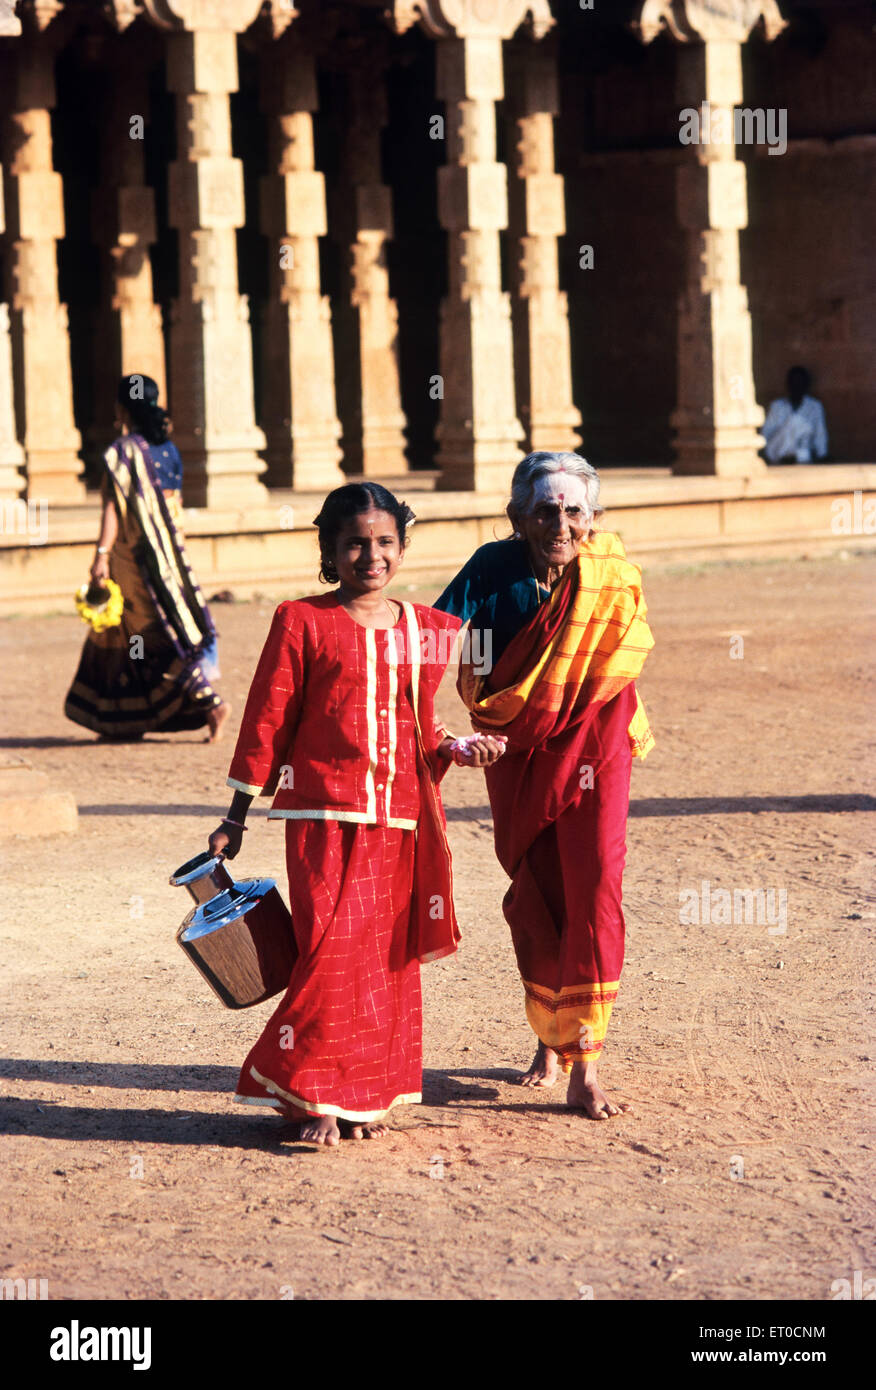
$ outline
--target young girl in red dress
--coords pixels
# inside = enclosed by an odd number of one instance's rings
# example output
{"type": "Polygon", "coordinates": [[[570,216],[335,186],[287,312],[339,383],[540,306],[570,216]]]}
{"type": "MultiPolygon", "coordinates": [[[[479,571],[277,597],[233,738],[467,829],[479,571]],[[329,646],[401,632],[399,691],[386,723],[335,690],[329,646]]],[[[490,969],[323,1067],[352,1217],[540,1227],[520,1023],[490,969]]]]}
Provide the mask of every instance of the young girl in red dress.
{"type": "Polygon", "coordinates": [[[338,586],[331,592],[279,605],[252,683],[227,783],[235,789],[228,816],[209,838],[210,849],[234,859],[239,850],[252,796],[273,796],[269,818],[285,819],[291,917],[299,955],[286,993],[242,1067],[236,1100],[272,1107],[299,1121],[301,1140],[333,1146],[343,1137],[379,1137],[388,1131],[384,1121],[394,1104],[421,1100],[422,1024],[419,965],[454,951],[459,937],[453,906],[450,859],[437,785],[451,760],[465,766],[486,766],[501,756],[503,740],[483,734],[461,749],[434,716],[434,700],[460,620],[425,606],[389,600],[384,593],[402,563],[411,511],[388,491],[374,483],[346,485],[329,494],[317,519],[323,580],[338,586]]]}

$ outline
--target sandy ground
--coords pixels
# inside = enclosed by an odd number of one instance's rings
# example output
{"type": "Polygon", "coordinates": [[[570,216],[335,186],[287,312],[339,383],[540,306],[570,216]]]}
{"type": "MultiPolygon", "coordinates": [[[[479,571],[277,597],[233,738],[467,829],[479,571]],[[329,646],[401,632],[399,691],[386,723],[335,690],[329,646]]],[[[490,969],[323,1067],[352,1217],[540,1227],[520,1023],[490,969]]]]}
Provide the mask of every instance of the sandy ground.
{"type": "MultiPolygon", "coordinates": [[[[874,797],[868,794],[866,741],[872,722],[874,559],[849,558],[645,573],[657,646],[640,684],[659,742],[646,764],[635,766],[626,886],[627,962],[602,1067],[606,1089],[633,1104],[633,1113],[600,1125],[563,1109],[565,1083],[536,1094],[514,1084],[534,1048],[500,902],[506,881],[492,854],[490,816],[481,774],[452,769],[445,784],[464,942],[456,958],[425,968],[425,1103],[398,1112],[390,1138],[319,1154],[296,1145],[278,1119],[230,1103],[238,1067],[272,1006],[225,1011],[174,943],[189,901],[167,875],[201,846],[228,799],[224,781],[230,751],[182,734],[116,749],[98,745],[60,712],[83,634],[75,616],[2,622],[4,743],[76,795],[81,823],[76,836],[6,842],[1,936],[5,962],[0,1107],[3,1170],[0,1274],[48,1279],[50,1298],[830,1299],[833,1280],[872,1275],[872,1136],[863,1114],[863,1081],[874,1045],[865,944],[876,916],[865,895],[874,797]],[[787,931],[771,932],[768,923],[681,924],[679,894],[708,880],[712,889],[771,888],[787,892],[787,931]]],[[[260,603],[217,606],[225,693],[235,704],[231,740],[276,596],[260,603]]],[[[281,829],[257,818],[235,870],[284,880],[281,829]]],[[[449,683],[441,709],[459,732],[467,725],[449,683]]]]}

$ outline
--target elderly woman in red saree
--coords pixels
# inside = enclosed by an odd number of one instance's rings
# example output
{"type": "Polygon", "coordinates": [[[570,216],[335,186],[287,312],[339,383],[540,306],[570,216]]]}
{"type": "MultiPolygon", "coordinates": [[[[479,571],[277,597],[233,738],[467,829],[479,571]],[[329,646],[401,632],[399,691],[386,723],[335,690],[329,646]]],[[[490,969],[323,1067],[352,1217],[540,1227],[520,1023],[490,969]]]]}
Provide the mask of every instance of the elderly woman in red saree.
{"type": "Polygon", "coordinates": [[[535,1060],[521,1079],[523,1085],[552,1086],[560,1066],[571,1075],[566,1103],[600,1120],[628,1107],[612,1103],[598,1085],[597,1067],[622,970],[625,926],[621,903],[632,756],[645,757],[654,742],[634,683],[654,642],[647,623],[638,567],[628,561],[618,536],[592,530],[600,511],[598,474],[583,458],[571,453],[535,452],[515,469],[508,512],[515,536],[479,547],[434,605],[471,623],[471,651],[492,652],[492,668],[461,661],[458,687],[476,730],[507,735],[507,753],[485,772],[493,814],[496,855],[512,881],[503,903],[524,988],[527,1018],[539,1040],[535,1060]]]}

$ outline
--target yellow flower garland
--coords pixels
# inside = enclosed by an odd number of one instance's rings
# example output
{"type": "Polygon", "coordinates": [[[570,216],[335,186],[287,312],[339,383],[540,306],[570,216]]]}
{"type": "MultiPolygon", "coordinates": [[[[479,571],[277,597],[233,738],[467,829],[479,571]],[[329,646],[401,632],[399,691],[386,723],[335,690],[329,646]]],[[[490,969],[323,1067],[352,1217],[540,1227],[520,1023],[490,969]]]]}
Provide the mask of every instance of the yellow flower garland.
{"type": "Polygon", "coordinates": [[[100,633],[121,623],[124,606],[124,599],[119,585],[109,578],[101,582],[109,592],[109,596],[103,604],[89,604],[87,596],[91,584],[83,584],[75,593],[75,606],[82,620],[89,624],[95,633],[100,633]]]}

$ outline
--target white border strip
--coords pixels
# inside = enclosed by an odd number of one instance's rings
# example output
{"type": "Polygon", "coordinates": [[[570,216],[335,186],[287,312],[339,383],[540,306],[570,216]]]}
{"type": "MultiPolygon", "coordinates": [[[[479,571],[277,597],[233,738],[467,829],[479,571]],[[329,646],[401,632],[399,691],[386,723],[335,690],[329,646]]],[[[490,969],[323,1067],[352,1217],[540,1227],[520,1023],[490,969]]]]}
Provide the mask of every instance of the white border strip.
{"type": "Polygon", "coordinates": [[[422,1093],[403,1094],[394,1098],[387,1107],[380,1110],[365,1112],[351,1112],[334,1105],[318,1103],[304,1100],[284,1090],[271,1080],[262,1076],[254,1067],[250,1067],[250,1074],[255,1081],[277,1097],[276,1102],[268,1098],[249,1097],[236,1094],[234,1098],[236,1103],[263,1105],[269,1105],[279,1109],[281,1102],[285,1102],[310,1114],[329,1115],[355,1122],[364,1123],[377,1121],[384,1117],[394,1107],[399,1104],[412,1104],[421,1103],[422,1093]]]}

